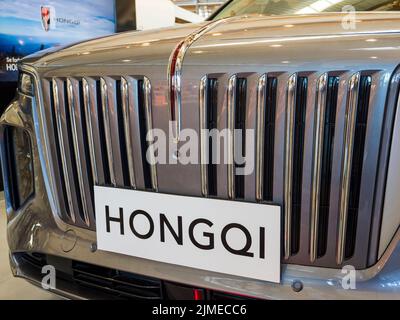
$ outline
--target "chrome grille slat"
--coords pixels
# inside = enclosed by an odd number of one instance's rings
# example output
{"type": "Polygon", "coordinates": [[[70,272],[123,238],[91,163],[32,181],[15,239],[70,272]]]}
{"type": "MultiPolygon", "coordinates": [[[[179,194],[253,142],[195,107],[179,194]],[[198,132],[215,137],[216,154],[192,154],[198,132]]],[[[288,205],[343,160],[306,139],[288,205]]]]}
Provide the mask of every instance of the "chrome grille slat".
{"type": "Polygon", "coordinates": [[[93,177],[94,184],[104,184],[105,180],[104,177],[103,160],[102,162],[101,149],[100,144],[101,142],[98,123],[99,116],[98,116],[96,88],[96,81],[90,78],[82,78],[83,92],[84,108],[88,139],[88,144],[90,153],[91,169],[93,177]]]}
{"type": "Polygon", "coordinates": [[[235,150],[234,149],[234,145],[235,141],[234,137],[235,117],[236,93],[237,79],[237,75],[233,75],[229,80],[228,86],[227,101],[227,110],[228,116],[227,114],[228,130],[228,167],[227,165],[228,172],[228,199],[234,199],[235,195],[235,177],[234,154],[235,150]]]}
{"type": "Polygon", "coordinates": [[[67,84],[67,92],[72,132],[72,140],[73,145],[77,171],[78,187],[80,191],[80,196],[82,200],[83,219],[88,227],[90,224],[90,218],[93,214],[92,211],[93,206],[90,197],[92,190],[90,190],[90,185],[88,177],[88,172],[86,164],[84,144],[83,137],[82,123],[80,106],[79,95],[79,82],[72,78],[68,78],[66,82],[67,84]]]}
{"type": "Polygon", "coordinates": [[[115,170],[114,156],[112,138],[112,120],[115,120],[115,115],[112,119],[113,106],[110,107],[109,102],[109,87],[110,83],[105,78],[101,78],[100,80],[102,103],[102,107],[104,124],[105,136],[105,141],[106,145],[109,169],[111,183],[113,186],[117,186],[117,182],[115,170]]]}
{"type": "Polygon", "coordinates": [[[267,75],[263,74],[258,80],[257,93],[257,112],[256,145],[256,201],[262,201],[263,199],[264,163],[264,149],[265,113],[265,105],[266,85],[267,75]]]}
{"type": "Polygon", "coordinates": [[[329,74],[325,73],[318,78],[317,87],[317,95],[315,115],[314,134],[314,142],[312,179],[311,202],[310,217],[311,215],[311,226],[310,257],[311,263],[315,261],[317,257],[318,226],[319,220],[319,207],[320,191],[322,152],[323,145],[324,125],[326,106],[327,83],[329,74]]]}
{"type": "MultiPolygon", "coordinates": [[[[140,138],[145,139],[149,142],[153,142],[154,140],[153,134],[152,129],[153,131],[152,114],[152,90],[150,81],[147,77],[143,77],[143,81],[144,101],[146,113],[146,122],[147,136],[140,138]]],[[[150,159],[148,159],[150,163],[151,179],[152,189],[157,192],[158,189],[157,176],[157,172],[155,160],[154,155],[153,145],[149,145],[149,151],[150,159]]],[[[146,157],[146,155],[142,155],[142,157],[146,157]]]]}
{"type": "Polygon", "coordinates": [[[360,73],[356,73],[351,78],[349,82],[349,87],[348,91],[344,133],[343,148],[342,173],[342,178],[340,198],[340,202],[338,239],[336,261],[340,265],[344,260],[344,254],[348,209],[348,202],[350,185],[352,158],[352,154],[354,139],[354,134],[356,117],[358,98],[358,94],[360,77],[360,73]]]}
{"type": "Polygon", "coordinates": [[[206,124],[207,118],[207,109],[206,105],[207,101],[207,76],[204,76],[200,82],[199,90],[200,126],[200,141],[201,165],[200,163],[201,169],[201,178],[202,196],[208,196],[208,170],[207,166],[208,162],[208,148],[207,137],[204,132],[207,128],[206,124]]]}
{"type": "Polygon", "coordinates": [[[291,256],[291,229],[292,199],[293,159],[294,123],[296,100],[297,74],[293,74],[289,79],[287,85],[285,133],[285,145],[284,166],[285,170],[284,177],[284,255],[287,260],[291,256]]]}
{"type": "Polygon", "coordinates": [[[123,76],[121,79],[122,109],[123,109],[124,129],[124,133],[126,141],[127,155],[128,164],[129,172],[129,181],[131,187],[136,188],[136,180],[135,175],[133,154],[134,154],[132,146],[131,131],[131,120],[130,122],[133,106],[129,94],[129,86],[128,81],[123,76]]]}

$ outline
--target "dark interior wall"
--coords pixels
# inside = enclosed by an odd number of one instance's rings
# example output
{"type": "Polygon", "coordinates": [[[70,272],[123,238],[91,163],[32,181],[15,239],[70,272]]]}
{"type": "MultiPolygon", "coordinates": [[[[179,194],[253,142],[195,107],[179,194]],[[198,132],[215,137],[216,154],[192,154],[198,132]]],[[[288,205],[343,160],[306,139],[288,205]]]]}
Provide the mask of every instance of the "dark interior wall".
{"type": "Polygon", "coordinates": [[[120,32],[132,30],[136,30],[136,5],[135,0],[115,0],[116,23],[116,32],[120,32]]]}
{"type": "Polygon", "coordinates": [[[15,96],[17,86],[17,82],[0,82],[0,115],[2,114],[7,106],[15,96]]]}
{"type": "MultiPolygon", "coordinates": [[[[1,116],[6,108],[15,96],[17,86],[17,82],[0,82],[0,116],[1,116]]],[[[3,185],[2,173],[0,169],[0,191],[3,191],[4,188],[3,185]]]]}

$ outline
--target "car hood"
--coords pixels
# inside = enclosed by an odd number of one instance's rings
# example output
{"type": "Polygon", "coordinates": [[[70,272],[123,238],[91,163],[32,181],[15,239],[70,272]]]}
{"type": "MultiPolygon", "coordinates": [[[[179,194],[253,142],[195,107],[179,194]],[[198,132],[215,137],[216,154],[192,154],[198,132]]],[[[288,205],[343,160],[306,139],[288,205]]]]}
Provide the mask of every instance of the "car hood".
{"type": "Polygon", "coordinates": [[[58,48],[53,48],[36,53],[23,59],[22,63],[34,65],[39,68],[61,67],[77,65],[120,64],[124,65],[151,64],[157,65],[166,63],[172,51],[180,41],[205,25],[210,23],[210,31],[201,38],[203,46],[206,38],[207,48],[217,48],[226,47],[226,51],[235,46],[235,42],[239,41],[241,45],[257,45],[257,43],[266,43],[273,44],[282,40],[301,42],[313,38],[325,39],[330,38],[340,40],[339,37],[365,34],[376,35],[400,32],[400,19],[398,13],[380,12],[350,14],[334,13],[286,16],[245,16],[229,18],[213,27],[214,21],[146,31],[140,31],[127,32],[82,42],[58,48]]]}

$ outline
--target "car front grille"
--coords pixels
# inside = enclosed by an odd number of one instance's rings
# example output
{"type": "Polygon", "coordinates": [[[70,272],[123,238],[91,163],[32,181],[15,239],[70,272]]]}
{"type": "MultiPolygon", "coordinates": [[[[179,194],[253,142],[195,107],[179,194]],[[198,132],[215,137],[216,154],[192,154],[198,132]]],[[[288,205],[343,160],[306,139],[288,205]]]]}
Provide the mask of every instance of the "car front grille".
{"type": "MultiPolygon", "coordinates": [[[[377,70],[311,72],[301,71],[291,74],[284,71],[263,74],[207,75],[199,80],[198,112],[200,121],[198,129],[254,129],[256,140],[255,160],[256,164],[254,186],[248,190],[247,178],[235,175],[238,164],[224,165],[225,176],[218,173],[220,165],[206,164],[206,157],[212,158],[213,148],[202,139],[200,143],[203,162],[200,166],[201,193],[206,197],[226,198],[218,193],[223,184],[228,199],[278,204],[282,206],[283,223],[282,230],[282,255],[284,263],[333,267],[349,264],[359,268],[364,268],[376,262],[379,230],[387,163],[390,147],[392,126],[397,100],[398,87],[395,74],[390,82],[385,72],[377,70]],[[226,113],[220,114],[215,111],[223,103],[226,113]]],[[[145,158],[147,146],[145,135],[152,126],[152,97],[150,81],[145,77],[112,76],[108,77],[62,77],[41,79],[47,132],[49,137],[53,172],[57,186],[61,218],[67,223],[95,230],[93,185],[102,185],[158,191],[157,166],[149,165],[145,158]]],[[[233,155],[238,145],[231,139],[228,152],[233,155]]]]}

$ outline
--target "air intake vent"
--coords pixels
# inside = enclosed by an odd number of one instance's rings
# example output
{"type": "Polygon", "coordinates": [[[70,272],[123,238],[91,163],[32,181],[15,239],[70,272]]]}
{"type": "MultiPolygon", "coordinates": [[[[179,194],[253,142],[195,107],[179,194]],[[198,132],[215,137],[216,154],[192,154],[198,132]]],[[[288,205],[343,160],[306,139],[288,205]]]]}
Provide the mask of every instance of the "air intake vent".
{"type": "MultiPolygon", "coordinates": [[[[238,141],[235,141],[235,148],[241,149],[241,154],[235,151],[235,156],[239,154],[239,157],[245,156],[246,144],[246,102],[247,80],[243,78],[238,78],[236,86],[235,113],[235,132],[238,132],[240,134],[235,134],[235,139],[239,137],[238,141]]],[[[245,164],[239,163],[235,161],[235,199],[244,199],[244,174],[237,174],[237,170],[244,167],[245,164]]]]}
{"type": "Polygon", "coordinates": [[[141,79],[138,83],[138,112],[139,116],[140,136],[141,145],[142,161],[143,172],[145,188],[148,189],[152,189],[151,176],[151,168],[149,163],[146,158],[146,151],[148,146],[148,142],[146,141],[147,127],[145,98],[144,95],[144,83],[141,79]]]}
{"type": "MultiPolygon", "coordinates": [[[[217,129],[217,107],[218,83],[216,79],[208,79],[207,88],[207,123],[206,127],[209,131],[217,129]]],[[[209,150],[208,159],[208,192],[210,196],[217,196],[217,166],[214,160],[213,162],[214,153],[213,149],[215,149],[212,143],[214,141],[210,135],[208,142],[208,152],[209,150]]]]}
{"type": "Polygon", "coordinates": [[[162,285],[160,280],[150,278],[117,270],[101,267],[80,262],[72,261],[73,280],[78,284],[88,288],[99,290],[114,296],[115,298],[126,299],[153,300],[158,299],[162,299],[162,285]]]}
{"type": "Polygon", "coordinates": [[[200,80],[200,99],[199,103],[200,109],[200,139],[201,151],[200,149],[201,157],[201,174],[202,194],[205,196],[217,196],[217,164],[215,160],[218,151],[217,148],[218,144],[214,142],[212,131],[217,129],[217,118],[218,114],[217,110],[218,90],[218,80],[213,78],[209,78],[206,76],[200,80]]]}
{"type": "Polygon", "coordinates": [[[361,76],[359,87],[359,94],[356,115],[356,119],[354,131],[354,142],[352,158],[351,172],[348,211],[348,215],[346,235],[345,258],[347,259],[351,257],[354,253],[357,228],[357,219],[358,215],[362,173],[365,142],[369,105],[371,86],[371,76],[361,76]]]}
{"type": "Polygon", "coordinates": [[[336,114],[338,95],[339,78],[330,76],[328,79],[325,116],[323,126],[323,133],[322,150],[320,188],[319,205],[319,220],[317,246],[317,253],[318,257],[325,255],[327,246],[328,222],[329,217],[331,182],[334,138],[335,134],[335,128],[336,114]]]}
{"type": "Polygon", "coordinates": [[[292,225],[291,234],[292,232],[291,241],[292,239],[291,248],[291,254],[297,253],[299,249],[301,214],[302,182],[303,176],[303,166],[304,144],[305,122],[307,99],[308,78],[303,77],[299,77],[297,81],[296,98],[296,102],[294,114],[294,142],[293,151],[294,151],[292,163],[293,163],[293,171],[292,202],[292,225]]]}
{"type": "Polygon", "coordinates": [[[274,161],[275,133],[276,102],[277,88],[277,78],[268,77],[267,81],[266,90],[266,106],[265,110],[264,149],[264,162],[263,179],[264,185],[263,196],[263,200],[268,201],[273,201],[273,183],[274,161]]]}

